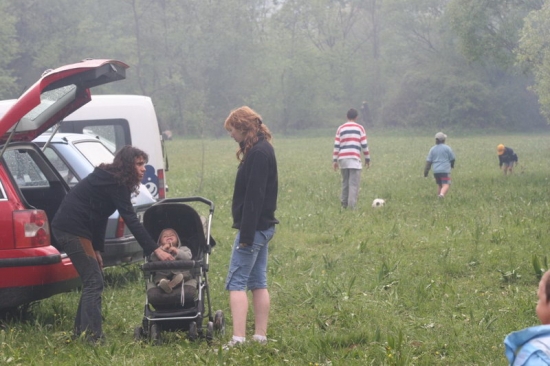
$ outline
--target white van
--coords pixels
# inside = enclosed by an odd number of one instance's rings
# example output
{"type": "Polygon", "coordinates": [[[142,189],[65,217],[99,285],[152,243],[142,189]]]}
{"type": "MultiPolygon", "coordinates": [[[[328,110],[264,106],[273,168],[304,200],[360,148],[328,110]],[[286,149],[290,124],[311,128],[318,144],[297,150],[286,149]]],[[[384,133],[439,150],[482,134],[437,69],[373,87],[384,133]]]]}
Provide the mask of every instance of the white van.
{"type": "Polygon", "coordinates": [[[146,166],[146,172],[142,182],[156,199],[166,198],[166,190],[165,171],[168,171],[168,162],[154,107],[150,97],[137,95],[92,95],[92,100],[63,120],[59,132],[66,132],[90,134],[98,137],[115,152],[117,150],[126,145],[132,145],[146,152],[149,156],[149,160],[146,166]]]}

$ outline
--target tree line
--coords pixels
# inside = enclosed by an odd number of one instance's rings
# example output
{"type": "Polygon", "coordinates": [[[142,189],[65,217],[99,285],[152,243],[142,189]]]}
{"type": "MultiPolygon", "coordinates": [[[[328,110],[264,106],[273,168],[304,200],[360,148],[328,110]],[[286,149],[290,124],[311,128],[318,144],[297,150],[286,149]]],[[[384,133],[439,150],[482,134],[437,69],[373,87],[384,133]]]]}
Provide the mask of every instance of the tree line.
{"type": "Polygon", "coordinates": [[[223,134],[221,124],[231,109],[247,104],[259,111],[270,128],[289,135],[299,130],[336,127],[351,107],[363,110],[363,122],[369,127],[453,129],[492,128],[507,130],[536,129],[546,125],[550,115],[550,0],[154,0],[0,0],[3,21],[0,25],[0,95],[1,99],[16,98],[46,70],[87,58],[115,58],[130,64],[126,81],[103,87],[97,92],[141,94],[152,96],[162,127],[183,135],[208,136],[223,134]]]}

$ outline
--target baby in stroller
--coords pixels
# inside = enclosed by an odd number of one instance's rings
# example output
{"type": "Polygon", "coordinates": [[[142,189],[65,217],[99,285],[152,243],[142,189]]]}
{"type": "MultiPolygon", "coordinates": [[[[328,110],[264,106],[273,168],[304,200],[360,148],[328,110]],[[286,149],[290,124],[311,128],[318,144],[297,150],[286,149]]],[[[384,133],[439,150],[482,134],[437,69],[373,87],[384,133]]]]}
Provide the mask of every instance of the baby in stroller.
{"type": "MultiPolygon", "coordinates": [[[[171,293],[175,287],[179,285],[184,281],[184,285],[196,287],[196,280],[192,278],[190,271],[185,271],[167,270],[165,271],[158,271],[154,273],[153,282],[166,293],[171,293]]],[[[166,228],[160,233],[158,241],[159,246],[165,251],[173,255],[176,260],[190,260],[192,257],[192,253],[189,247],[182,245],[179,237],[176,231],[171,228],[166,228]]],[[[154,253],[151,256],[151,261],[160,261],[154,253]]]]}

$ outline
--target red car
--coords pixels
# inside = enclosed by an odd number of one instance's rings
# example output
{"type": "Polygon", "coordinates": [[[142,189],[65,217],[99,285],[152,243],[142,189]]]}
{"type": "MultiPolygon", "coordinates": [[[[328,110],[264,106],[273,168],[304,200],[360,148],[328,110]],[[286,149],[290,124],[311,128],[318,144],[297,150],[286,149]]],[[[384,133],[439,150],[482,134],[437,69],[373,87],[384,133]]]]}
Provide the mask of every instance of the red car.
{"type": "Polygon", "coordinates": [[[49,225],[63,198],[69,190],[68,185],[38,147],[32,140],[36,137],[91,100],[90,88],[124,78],[128,66],[120,61],[94,59],[49,70],[30,88],[25,92],[0,120],[0,311],[6,311],[80,286],[80,279],[69,258],[55,248],[49,225]]]}

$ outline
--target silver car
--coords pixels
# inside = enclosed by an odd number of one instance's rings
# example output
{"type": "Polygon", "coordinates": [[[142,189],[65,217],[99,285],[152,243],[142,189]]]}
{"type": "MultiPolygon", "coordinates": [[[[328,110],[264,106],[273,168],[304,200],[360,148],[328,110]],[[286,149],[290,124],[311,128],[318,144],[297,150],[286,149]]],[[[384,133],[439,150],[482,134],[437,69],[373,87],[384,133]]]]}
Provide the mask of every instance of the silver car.
{"type": "MultiPolygon", "coordinates": [[[[108,147],[96,137],[87,134],[55,133],[52,139],[50,133],[44,133],[32,141],[42,148],[47,157],[71,188],[89,174],[102,163],[109,163],[113,161],[114,155],[108,147]]],[[[123,219],[119,215],[118,211],[109,217],[106,233],[105,250],[102,254],[104,267],[136,262],[143,259],[143,252],[141,247],[124,223],[123,219]]],[[[156,202],[146,187],[141,183],[139,194],[132,196],[132,203],[141,221],[146,209],[156,202]]]]}

